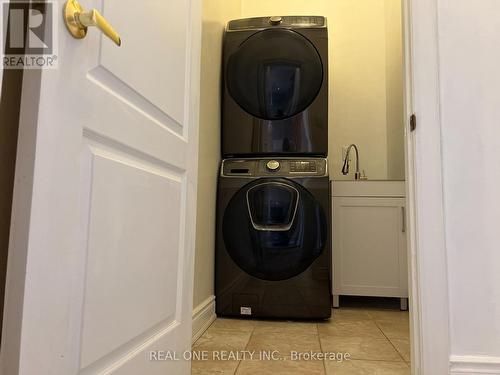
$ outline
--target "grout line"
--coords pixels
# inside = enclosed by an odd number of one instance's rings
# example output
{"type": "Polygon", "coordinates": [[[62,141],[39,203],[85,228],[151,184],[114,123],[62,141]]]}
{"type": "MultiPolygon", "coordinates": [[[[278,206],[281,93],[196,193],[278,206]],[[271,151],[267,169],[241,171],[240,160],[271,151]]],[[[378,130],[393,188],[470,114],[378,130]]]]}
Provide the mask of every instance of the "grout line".
{"type": "Polygon", "coordinates": [[[393,343],[381,328],[375,319],[374,321],[376,325],[390,344],[394,349],[397,353],[403,362],[406,362],[404,358],[397,348],[395,346],[393,343]]]}
{"type": "MultiPolygon", "coordinates": [[[[323,352],[322,343],[321,345],[321,340],[320,336],[318,323],[316,323],[316,327],[318,340],[320,348],[320,351],[323,352]]],[[[325,364],[326,359],[324,357],[323,359],[323,364],[324,374],[326,375],[327,373],[326,366],[326,362],[325,364]]],[[[332,317],[333,319],[333,316],[332,317]]]]}
{"type": "Polygon", "coordinates": [[[409,362],[397,360],[378,359],[370,359],[354,358],[350,358],[349,361],[357,361],[378,362],[391,363],[396,364],[407,363],[409,362]]]}
{"type": "MultiPolygon", "coordinates": [[[[248,340],[245,346],[244,350],[247,350],[248,348],[248,346],[253,336],[255,329],[255,322],[254,320],[250,320],[252,323],[252,329],[249,336],[248,340]]],[[[239,368],[241,364],[242,360],[240,360],[237,365],[233,373],[233,375],[236,375],[239,368]]]]}

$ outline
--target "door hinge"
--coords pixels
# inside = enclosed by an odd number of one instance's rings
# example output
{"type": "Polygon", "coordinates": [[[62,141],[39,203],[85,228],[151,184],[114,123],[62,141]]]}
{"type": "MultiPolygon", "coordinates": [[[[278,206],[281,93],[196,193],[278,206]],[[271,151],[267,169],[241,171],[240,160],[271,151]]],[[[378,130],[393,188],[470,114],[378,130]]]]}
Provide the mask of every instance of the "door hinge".
{"type": "Polygon", "coordinates": [[[410,117],[410,131],[412,132],[416,130],[417,124],[417,119],[415,114],[412,114],[410,117]]]}

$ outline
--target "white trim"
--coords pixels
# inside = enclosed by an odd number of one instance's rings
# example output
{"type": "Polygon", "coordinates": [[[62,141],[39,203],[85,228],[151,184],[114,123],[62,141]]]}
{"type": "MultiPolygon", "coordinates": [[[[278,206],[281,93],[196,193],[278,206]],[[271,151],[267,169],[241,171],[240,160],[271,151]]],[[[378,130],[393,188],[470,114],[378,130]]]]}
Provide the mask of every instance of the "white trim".
{"type": "Polygon", "coordinates": [[[348,180],[333,180],[331,183],[331,197],[372,197],[383,198],[405,198],[406,194],[405,181],[375,180],[360,181],[348,180]]]}
{"type": "Polygon", "coordinates": [[[215,309],[215,296],[212,295],[196,307],[193,311],[192,332],[192,342],[194,343],[210,326],[216,318],[215,309]]]}
{"type": "Polygon", "coordinates": [[[420,323],[418,305],[420,298],[418,292],[418,276],[416,262],[416,254],[417,244],[416,240],[415,187],[415,152],[413,134],[409,132],[409,121],[410,117],[413,113],[412,53],[411,48],[411,17],[410,0],[403,0],[403,29],[404,57],[404,74],[405,78],[404,93],[405,117],[406,121],[405,126],[405,169],[406,222],[408,223],[407,244],[407,253],[408,275],[410,325],[411,355],[411,373],[416,375],[421,374],[421,362],[422,364],[421,352],[420,323]]]}
{"type": "Polygon", "coordinates": [[[440,100],[439,60],[438,17],[437,0],[406,0],[407,16],[406,29],[408,38],[407,67],[411,67],[410,88],[411,107],[417,116],[417,130],[407,135],[408,174],[409,178],[408,189],[409,221],[412,231],[410,242],[410,274],[412,318],[412,354],[415,359],[413,365],[413,374],[448,374],[450,349],[448,287],[442,170],[440,100]]]}
{"type": "Polygon", "coordinates": [[[496,374],[500,374],[500,357],[480,356],[463,356],[452,355],[450,358],[450,375],[457,375],[472,374],[479,375],[496,374]]]}

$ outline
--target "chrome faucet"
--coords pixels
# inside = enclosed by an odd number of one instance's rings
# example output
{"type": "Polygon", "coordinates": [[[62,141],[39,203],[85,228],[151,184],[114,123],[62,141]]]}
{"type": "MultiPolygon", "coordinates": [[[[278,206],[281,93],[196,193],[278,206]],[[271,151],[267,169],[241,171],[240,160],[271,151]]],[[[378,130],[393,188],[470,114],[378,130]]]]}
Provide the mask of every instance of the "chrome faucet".
{"type": "Polygon", "coordinates": [[[353,147],[355,149],[356,157],[356,171],[354,175],[355,179],[356,180],[360,180],[361,176],[359,165],[359,153],[358,148],[355,144],[351,144],[347,149],[342,170],[342,174],[344,175],[348,175],[349,173],[349,158],[351,150],[353,147]]]}

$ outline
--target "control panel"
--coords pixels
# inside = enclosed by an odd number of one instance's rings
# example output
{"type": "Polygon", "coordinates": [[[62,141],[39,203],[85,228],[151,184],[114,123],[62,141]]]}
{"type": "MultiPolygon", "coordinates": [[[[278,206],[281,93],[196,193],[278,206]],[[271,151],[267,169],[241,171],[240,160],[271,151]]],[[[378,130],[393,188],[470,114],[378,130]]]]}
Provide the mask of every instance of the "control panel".
{"type": "Polygon", "coordinates": [[[290,172],[306,172],[315,173],[317,170],[317,165],[316,161],[291,161],[290,164],[290,172]]]}
{"type": "Polygon", "coordinates": [[[326,18],[322,16],[272,16],[270,17],[259,17],[235,20],[229,21],[227,29],[229,31],[237,31],[253,29],[262,29],[274,26],[297,28],[321,28],[326,27],[326,18]]]}
{"type": "Polygon", "coordinates": [[[284,159],[227,159],[223,161],[221,175],[229,177],[265,177],[269,176],[284,177],[322,177],[327,175],[327,160],[323,158],[307,158],[301,159],[288,158],[284,159]]]}

